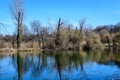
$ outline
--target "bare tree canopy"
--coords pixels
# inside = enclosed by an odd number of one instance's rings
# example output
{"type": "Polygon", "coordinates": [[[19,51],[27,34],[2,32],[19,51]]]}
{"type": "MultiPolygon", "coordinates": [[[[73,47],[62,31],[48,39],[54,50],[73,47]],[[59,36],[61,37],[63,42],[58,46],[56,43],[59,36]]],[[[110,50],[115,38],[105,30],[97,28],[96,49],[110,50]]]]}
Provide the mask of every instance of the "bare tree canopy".
{"type": "Polygon", "coordinates": [[[79,21],[80,33],[83,29],[84,25],[86,21],[86,18],[84,18],[79,21]]]}
{"type": "Polygon", "coordinates": [[[20,25],[21,24],[22,24],[24,16],[24,9],[23,4],[23,0],[13,0],[13,2],[14,3],[10,4],[9,8],[10,6],[10,12],[15,23],[20,25]]]}
{"type": "Polygon", "coordinates": [[[39,34],[41,27],[41,23],[39,22],[41,21],[35,20],[30,23],[30,24],[32,28],[35,33],[35,34],[39,34]]]}
{"type": "Polygon", "coordinates": [[[24,16],[24,9],[23,4],[23,0],[13,0],[13,4],[10,5],[10,12],[12,16],[13,20],[17,27],[17,48],[20,48],[21,41],[22,33],[22,28],[24,16]]]}
{"type": "Polygon", "coordinates": [[[40,49],[41,45],[40,36],[41,26],[42,28],[40,21],[36,20],[32,21],[30,24],[32,29],[35,35],[36,33],[37,35],[37,39],[39,47],[40,49]]]}

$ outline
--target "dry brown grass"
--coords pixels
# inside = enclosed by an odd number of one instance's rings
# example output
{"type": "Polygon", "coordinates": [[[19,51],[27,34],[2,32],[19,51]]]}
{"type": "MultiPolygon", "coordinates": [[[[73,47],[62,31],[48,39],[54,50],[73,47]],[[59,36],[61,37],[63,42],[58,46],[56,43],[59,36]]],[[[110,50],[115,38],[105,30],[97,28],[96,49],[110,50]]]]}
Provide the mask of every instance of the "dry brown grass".
{"type": "MultiPolygon", "coordinates": [[[[21,47],[22,48],[38,48],[39,46],[37,41],[32,42],[32,41],[28,42],[22,42],[21,47]]],[[[12,44],[10,43],[12,42],[8,42],[0,41],[0,48],[13,48],[12,44]]],[[[17,44],[15,44],[15,49],[17,46],[17,44]]]]}

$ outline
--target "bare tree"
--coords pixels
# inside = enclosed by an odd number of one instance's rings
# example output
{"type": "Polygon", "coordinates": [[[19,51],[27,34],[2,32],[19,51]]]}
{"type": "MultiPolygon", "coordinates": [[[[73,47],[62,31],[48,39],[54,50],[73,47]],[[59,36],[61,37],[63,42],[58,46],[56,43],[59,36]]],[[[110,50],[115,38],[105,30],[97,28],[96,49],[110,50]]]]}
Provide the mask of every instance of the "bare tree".
{"type": "Polygon", "coordinates": [[[45,42],[48,34],[48,30],[47,27],[42,27],[40,33],[41,41],[43,45],[42,46],[43,50],[45,47],[45,42]]]}
{"type": "Polygon", "coordinates": [[[41,27],[41,23],[37,20],[35,20],[30,23],[33,30],[37,36],[37,40],[39,45],[39,49],[41,46],[40,35],[41,27]]]}
{"type": "Polygon", "coordinates": [[[80,20],[79,23],[80,32],[82,32],[84,25],[86,21],[86,18],[84,18],[80,20]]]}
{"type": "Polygon", "coordinates": [[[24,13],[23,0],[13,0],[13,4],[10,5],[10,12],[11,14],[15,24],[16,24],[17,28],[17,48],[20,48],[21,44],[22,32],[22,28],[24,17],[24,13]]]}
{"type": "Polygon", "coordinates": [[[85,27],[86,18],[84,18],[80,20],[79,23],[79,39],[81,43],[82,41],[85,36],[83,29],[83,27],[85,27]]]}
{"type": "Polygon", "coordinates": [[[57,32],[56,33],[55,44],[58,49],[61,45],[62,44],[60,38],[60,30],[61,26],[63,23],[62,24],[61,19],[60,17],[57,25],[57,32]]]}
{"type": "Polygon", "coordinates": [[[45,48],[45,42],[47,38],[48,32],[48,28],[47,27],[43,27],[39,21],[37,20],[35,20],[31,22],[31,26],[35,34],[36,36],[37,34],[37,39],[39,46],[39,48],[42,48],[40,47],[45,48]]]}
{"type": "Polygon", "coordinates": [[[79,35],[79,44],[78,42],[79,46],[79,49],[81,49],[81,46],[80,46],[83,41],[84,41],[85,35],[84,31],[83,30],[84,25],[85,27],[86,18],[84,18],[80,20],[79,23],[79,30],[80,28],[79,35]]]}

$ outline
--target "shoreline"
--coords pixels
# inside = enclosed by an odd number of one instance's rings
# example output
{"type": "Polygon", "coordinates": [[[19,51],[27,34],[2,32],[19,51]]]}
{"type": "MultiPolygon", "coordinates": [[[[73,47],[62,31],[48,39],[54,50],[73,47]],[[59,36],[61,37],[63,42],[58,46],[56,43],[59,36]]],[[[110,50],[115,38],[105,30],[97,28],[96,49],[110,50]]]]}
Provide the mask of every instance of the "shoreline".
{"type": "MultiPolygon", "coordinates": [[[[32,48],[18,48],[20,49],[14,48],[0,48],[0,56],[1,54],[6,55],[10,55],[15,54],[19,52],[24,54],[25,53],[29,54],[27,53],[31,54],[40,53],[40,51],[52,51],[50,50],[55,51],[59,51],[59,49],[57,50],[52,49],[54,50],[51,49],[46,49],[32,48]]],[[[102,50],[109,49],[108,47],[104,47],[104,49],[93,49],[96,50],[102,50]]],[[[120,49],[118,48],[114,49],[116,50],[120,49]]],[[[68,49],[62,49],[65,50],[70,50],[68,49]]],[[[111,48],[110,48],[111,51],[113,49],[111,48]]],[[[62,50],[61,48],[60,51],[62,50]]],[[[84,51],[83,49],[82,51],[84,51]]],[[[86,51],[88,51],[87,49],[86,51]]]]}
{"type": "Polygon", "coordinates": [[[0,50],[0,54],[8,55],[13,54],[15,54],[19,52],[22,53],[40,53],[38,52],[42,51],[42,49],[30,48],[18,48],[20,49],[12,48],[1,48],[0,50]]]}

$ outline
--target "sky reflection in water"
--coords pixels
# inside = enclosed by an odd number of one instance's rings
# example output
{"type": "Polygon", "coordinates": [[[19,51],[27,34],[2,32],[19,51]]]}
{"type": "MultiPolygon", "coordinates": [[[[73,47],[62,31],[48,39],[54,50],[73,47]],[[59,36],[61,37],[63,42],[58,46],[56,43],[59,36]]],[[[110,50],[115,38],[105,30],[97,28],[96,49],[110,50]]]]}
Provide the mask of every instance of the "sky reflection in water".
{"type": "Polygon", "coordinates": [[[101,80],[106,79],[104,80],[109,80],[113,79],[118,78],[120,79],[120,54],[118,53],[114,53],[108,52],[110,53],[104,52],[98,52],[100,51],[92,52],[87,52],[69,51],[57,51],[55,52],[43,52],[39,54],[35,55],[21,55],[19,52],[19,55],[7,56],[1,56],[0,59],[0,80],[54,80],[66,80],[101,80]]]}

